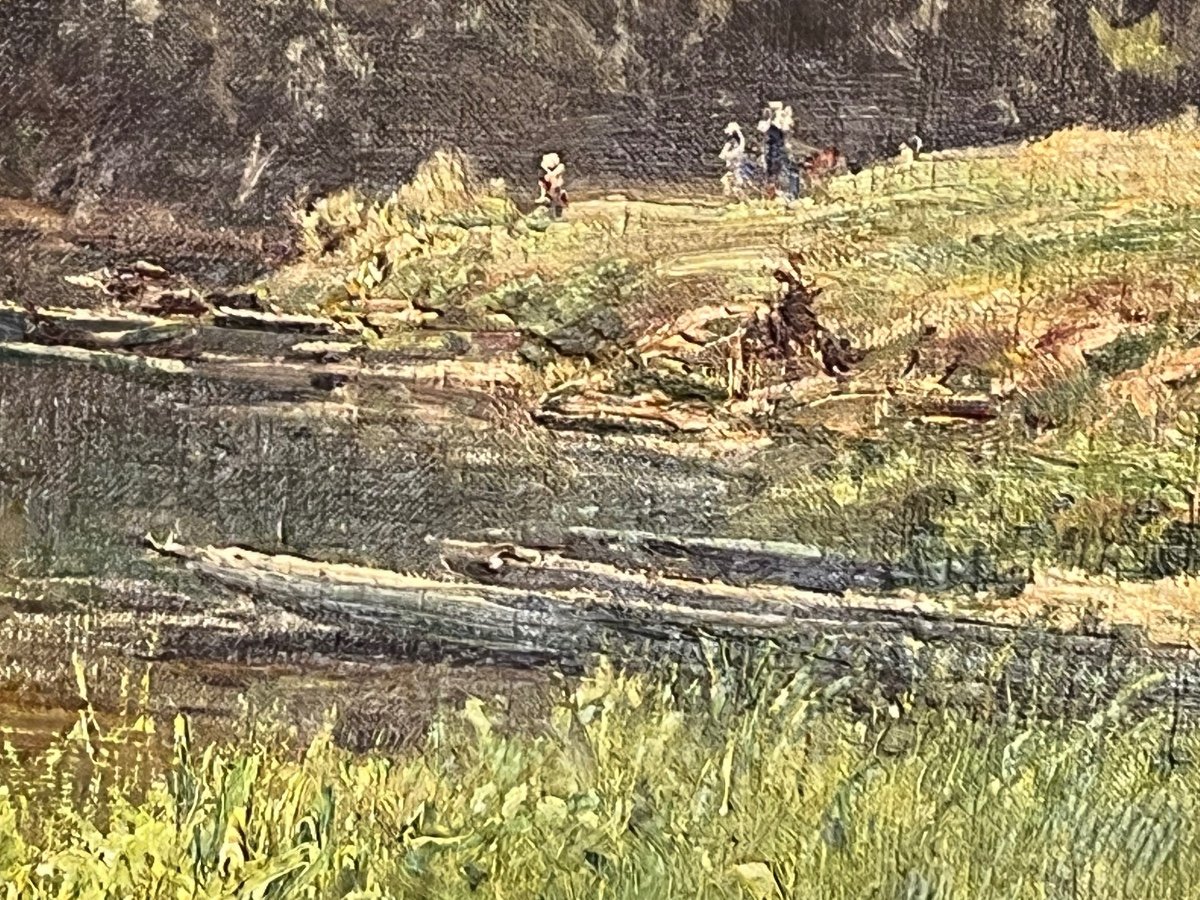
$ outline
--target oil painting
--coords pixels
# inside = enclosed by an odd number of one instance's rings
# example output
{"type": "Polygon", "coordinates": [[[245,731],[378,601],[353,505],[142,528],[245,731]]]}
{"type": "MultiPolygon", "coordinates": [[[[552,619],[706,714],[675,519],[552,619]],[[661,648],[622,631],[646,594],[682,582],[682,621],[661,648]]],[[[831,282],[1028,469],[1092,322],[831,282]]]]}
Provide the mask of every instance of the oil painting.
{"type": "Polygon", "coordinates": [[[1200,113],[1200,6],[1178,0],[0,0],[0,896],[9,900],[237,898],[248,900],[675,900],[975,900],[1200,897],[1200,656],[1200,113]]]}

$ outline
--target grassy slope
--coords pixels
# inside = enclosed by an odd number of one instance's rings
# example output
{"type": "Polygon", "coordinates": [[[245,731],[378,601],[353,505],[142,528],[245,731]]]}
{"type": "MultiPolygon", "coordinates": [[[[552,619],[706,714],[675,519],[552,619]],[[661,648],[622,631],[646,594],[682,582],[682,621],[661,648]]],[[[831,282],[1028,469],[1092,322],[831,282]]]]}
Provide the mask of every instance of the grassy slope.
{"type": "Polygon", "coordinates": [[[834,550],[943,569],[948,558],[975,557],[990,571],[1063,566],[1122,577],[1150,578],[1176,574],[1200,560],[1188,530],[1198,458],[1191,376],[1162,381],[1162,373],[1194,350],[1200,327],[1195,256],[1200,215],[1200,128],[1183,120],[1130,135],[1075,128],[1031,145],[985,153],[964,152],[919,159],[907,168],[885,165],[834,181],[821,195],[786,209],[761,203],[584,201],[549,229],[490,198],[481,206],[451,178],[438,185],[436,170],[380,207],[337,196],[307,222],[310,236],[331,225],[353,226],[333,252],[315,256],[267,285],[284,304],[347,305],[389,321],[383,344],[412,342],[418,317],[470,330],[508,321],[532,337],[549,337],[560,353],[540,351],[528,372],[529,403],[541,392],[592,389],[625,396],[656,388],[681,405],[703,397],[716,421],[775,435],[777,444],[755,460],[765,484],[759,502],[729,512],[730,533],[822,544],[834,550]],[[726,394],[725,347],[718,341],[684,361],[666,353],[650,361],[631,350],[676,317],[702,306],[776,294],[770,272],[793,248],[805,251],[809,275],[826,289],[817,306],[823,322],[869,352],[846,385],[838,386],[811,363],[788,383],[736,404],[726,394]],[[887,406],[889,393],[902,397],[993,394],[1003,402],[1001,420],[983,427],[921,420],[887,406]],[[911,376],[899,378],[924,326],[937,326],[911,376]],[[955,358],[961,365],[946,387],[937,382],[955,358]],[[589,363],[577,354],[597,343],[606,348],[589,363]],[[379,266],[382,278],[364,284],[367,261],[379,266]]]}
{"type": "MultiPolygon", "coordinates": [[[[686,703],[662,680],[625,681],[601,672],[558,708],[541,735],[506,736],[474,705],[432,731],[426,745],[405,756],[350,758],[323,743],[289,756],[271,736],[231,733],[231,747],[195,752],[177,735],[172,766],[148,749],[145,722],[102,731],[86,714],[75,732],[43,757],[7,759],[0,781],[0,871],[12,897],[699,897],[1197,897],[1196,735],[1173,732],[1167,715],[1134,725],[1112,713],[1070,725],[972,722],[956,714],[893,710],[866,726],[799,684],[763,686],[747,703],[722,672],[686,703]]],[[[1005,402],[1015,415],[987,428],[932,425],[815,411],[816,424],[779,442],[757,461],[768,482],[759,504],[733,513],[733,527],[902,557],[978,547],[1002,560],[1057,561],[1128,572],[1186,507],[1197,467],[1190,390],[1154,381],[1168,357],[1189,351],[1195,332],[1194,220],[1200,209],[1197,133],[1184,127],[1122,137],[1079,130],[997,160],[960,156],[900,171],[880,169],[832,186],[832,197],[794,210],[580,204],[570,224],[544,232],[517,225],[426,230],[431,256],[396,256],[394,271],[357,306],[404,310],[414,300],[482,317],[481,298],[511,295],[528,331],[557,327],[540,303],[587,312],[590,302],[610,305],[633,337],[689,306],[771,288],[759,260],[802,245],[827,286],[821,313],[874,352],[853,380],[865,390],[893,380],[922,317],[942,325],[947,344],[930,350],[932,373],[956,340],[973,353],[974,378],[1018,385],[1005,402]],[[1087,335],[1103,337],[1101,360],[1086,364],[1072,351],[1087,335]],[[633,269],[645,289],[611,291],[633,269]]],[[[319,297],[408,227],[388,226],[343,253],[282,274],[274,287],[319,297]]],[[[539,389],[571,376],[613,385],[626,361],[561,362],[532,379],[539,389]]]]}

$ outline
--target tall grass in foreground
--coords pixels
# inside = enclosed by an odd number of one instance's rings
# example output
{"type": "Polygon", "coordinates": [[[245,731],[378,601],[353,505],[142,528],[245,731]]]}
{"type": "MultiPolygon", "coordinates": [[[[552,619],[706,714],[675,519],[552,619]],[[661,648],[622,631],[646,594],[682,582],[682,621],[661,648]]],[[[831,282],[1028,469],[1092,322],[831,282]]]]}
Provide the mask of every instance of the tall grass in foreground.
{"type": "Polygon", "coordinates": [[[803,677],[758,680],[753,690],[732,690],[723,674],[691,688],[671,677],[623,676],[602,667],[559,703],[539,734],[504,734],[483,704],[472,701],[431,729],[425,745],[403,756],[354,756],[335,748],[327,734],[296,753],[263,736],[200,751],[190,743],[187,722],[177,720],[170,755],[146,778],[153,756],[141,742],[145,727],[104,732],[84,713],[77,728],[44,756],[20,760],[12,751],[0,773],[0,870],[7,898],[639,898],[919,898],[1200,897],[1200,852],[1195,824],[1200,772],[1185,762],[1199,749],[1196,736],[1175,733],[1166,717],[1129,723],[1120,703],[1085,722],[1051,725],[975,721],[955,713],[890,711],[871,723],[840,713],[834,689],[817,690],[803,677]]]}

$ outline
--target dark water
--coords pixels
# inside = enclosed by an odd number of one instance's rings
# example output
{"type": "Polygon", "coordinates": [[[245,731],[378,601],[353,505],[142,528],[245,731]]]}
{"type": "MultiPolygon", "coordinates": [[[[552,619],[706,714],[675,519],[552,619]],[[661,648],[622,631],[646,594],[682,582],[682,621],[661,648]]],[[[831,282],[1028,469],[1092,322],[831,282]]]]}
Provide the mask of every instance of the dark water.
{"type": "Polygon", "coordinates": [[[152,666],[149,711],[163,722],[182,711],[206,738],[236,737],[257,718],[295,727],[302,742],[313,734],[336,705],[336,738],[348,747],[399,746],[420,740],[433,717],[458,708],[467,696],[502,696],[515,722],[537,721],[548,698],[546,676],[473,655],[470,660],[360,630],[347,634],[214,589],[143,551],[146,532],[199,544],[234,544],[433,573],[440,567],[426,536],[459,536],[473,529],[573,524],[707,530],[719,526],[739,478],[713,465],[673,463],[648,450],[616,454],[595,444],[498,424],[485,430],[463,419],[432,427],[398,412],[367,425],[316,414],[292,418],[256,405],[281,399],[269,390],[207,378],[120,374],[69,363],[42,365],[0,364],[0,638],[7,675],[0,685],[0,735],[20,748],[39,749],[74,723],[79,702],[70,655],[76,651],[89,663],[92,703],[110,717],[128,703],[119,686],[152,666]]]}
{"type": "Polygon", "coordinates": [[[595,440],[550,434],[500,422],[482,430],[464,421],[432,426],[400,413],[378,422],[356,424],[321,415],[293,418],[254,405],[273,400],[269,392],[202,379],[113,374],[74,364],[36,365],[0,363],[0,504],[22,518],[28,571],[51,574],[109,575],[124,573],[141,558],[140,538],[173,530],[188,543],[241,544],[331,558],[355,559],[405,571],[436,566],[426,536],[459,536],[482,529],[581,524],[698,533],[717,530],[734,501],[752,491],[752,483],[714,463],[678,461],[634,445],[618,451],[595,440]]]}
{"type": "MultiPolygon", "coordinates": [[[[488,429],[459,415],[437,424],[419,421],[400,407],[374,421],[354,423],[316,414],[294,418],[261,407],[280,398],[265,389],[214,378],[119,374],[80,365],[2,362],[0,370],[0,630],[7,679],[0,684],[0,734],[34,750],[68,727],[78,704],[70,653],[78,650],[89,664],[95,704],[110,716],[122,707],[121,678],[152,668],[151,713],[163,721],[178,712],[190,713],[210,737],[237,737],[248,722],[267,719],[293,725],[304,740],[336,704],[338,740],[354,748],[419,741],[432,718],[458,708],[467,696],[506,697],[515,725],[536,723],[556,689],[545,672],[514,669],[511,660],[451,658],[366,633],[350,635],[211,588],[142,551],[142,535],[172,531],[186,544],[234,544],[432,572],[439,568],[426,536],[462,536],[478,529],[580,524],[694,534],[721,533],[734,510],[753,499],[760,485],[732,463],[678,460],[644,447],[540,433],[497,418],[488,429]]],[[[947,636],[863,622],[830,636],[827,623],[796,637],[796,654],[832,680],[853,672],[867,704],[883,690],[907,698],[918,687],[929,702],[1000,708],[1015,697],[1088,712],[1107,701],[1144,657],[1113,641],[1033,632],[1024,636],[971,625],[947,636]],[[1008,661],[998,675],[996,650],[1008,661]]]]}

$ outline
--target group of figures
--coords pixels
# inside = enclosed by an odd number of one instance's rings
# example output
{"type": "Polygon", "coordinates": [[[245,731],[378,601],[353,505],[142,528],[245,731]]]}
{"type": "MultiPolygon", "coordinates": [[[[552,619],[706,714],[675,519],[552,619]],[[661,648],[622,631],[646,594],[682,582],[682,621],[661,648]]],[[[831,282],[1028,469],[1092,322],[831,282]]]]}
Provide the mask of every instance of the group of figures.
{"type": "Polygon", "coordinates": [[[757,127],[761,143],[757,152],[753,152],[741,127],[737,122],[731,122],[725,129],[727,140],[719,155],[727,168],[722,183],[726,195],[742,197],[758,191],[769,198],[781,196],[794,199],[827,177],[847,171],[845,158],[836,147],[809,151],[798,162],[791,137],[794,121],[793,109],[779,101],[771,101],[764,109],[757,127]]]}
{"type": "MultiPolygon", "coordinates": [[[[808,148],[804,155],[798,155],[791,135],[794,124],[793,109],[779,101],[771,101],[764,109],[756,130],[761,135],[759,148],[753,152],[739,122],[730,122],[725,129],[726,141],[719,154],[726,167],[721,186],[727,196],[742,198],[758,195],[771,199],[782,196],[790,200],[810,191],[826,179],[849,171],[845,157],[835,145],[817,149],[808,148]]],[[[552,219],[560,219],[569,203],[565,185],[565,167],[558,154],[553,152],[543,155],[540,166],[538,205],[544,208],[552,219]]],[[[900,146],[900,163],[910,165],[921,151],[921,140],[915,137],[900,146]]]]}
{"type": "MultiPolygon", "coordinates": [[[[727,139],[719,155],[727,168],[721,182],[726,195],[740,197],[759,194],[770,199],[780,196],[795,199],[827,178],[847,171],[846,159],[835,146],[812,150],[799,157],[791,135],[794,124],[793,109],[777,100],[766,104],[757,127],[761,143],[754,153],[738,122],[732,122],[724,129],[727,139]]],[[[560,219],[569,203],[565,185],[565,167],[557,153],[550,152],[541,157],[538,205],[544,208],[552,219],[560,219]]]]}

